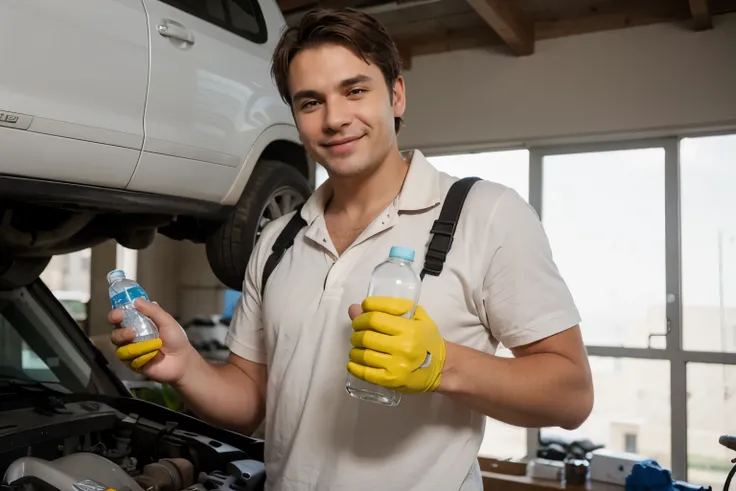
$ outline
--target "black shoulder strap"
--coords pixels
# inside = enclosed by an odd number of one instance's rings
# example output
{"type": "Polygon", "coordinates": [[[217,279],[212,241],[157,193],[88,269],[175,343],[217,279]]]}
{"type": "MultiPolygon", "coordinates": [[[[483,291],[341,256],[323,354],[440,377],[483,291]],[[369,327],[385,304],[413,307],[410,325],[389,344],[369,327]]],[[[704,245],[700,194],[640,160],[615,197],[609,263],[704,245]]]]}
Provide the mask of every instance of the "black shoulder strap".
{"type": "Polygon", "coordinates": [[[272,247],[272,251],[265,264],[262,276],[261,294],[263,295],[267,281],[273,271],[280,261],[285,251],[293,245],[295,237],[306,224],[300,213],[302,206],[300,205],[296,210],[296,212],[278,236],[272,247]]]}
{"type": "Polygon", "coordinates": [[[472,187],[481,178],[475,177],[467,177],[454,182],[447,193],[438,218],[434,223],[431,232],[433,234],[428,246],[424,266],[420,274],[422,281],[426,273],[436,276],[441,274],[444,263],[453,243],[453,238],[462,210],[467,195],[472,187]]]}

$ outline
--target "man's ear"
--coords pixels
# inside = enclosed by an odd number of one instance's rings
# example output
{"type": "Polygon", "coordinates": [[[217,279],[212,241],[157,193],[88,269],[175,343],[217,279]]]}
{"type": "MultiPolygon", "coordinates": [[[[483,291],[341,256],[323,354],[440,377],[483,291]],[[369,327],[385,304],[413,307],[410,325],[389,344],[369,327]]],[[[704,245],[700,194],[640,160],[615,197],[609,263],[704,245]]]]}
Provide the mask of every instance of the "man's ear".
{"type": "Polygon", "coordinates": [[[400,74],[399,76],[393,85],[392,98],[392,103],[393,107],[394,117],[403,117],[406,107],[406,97],[405,82],[402,76],[400,74]]]}

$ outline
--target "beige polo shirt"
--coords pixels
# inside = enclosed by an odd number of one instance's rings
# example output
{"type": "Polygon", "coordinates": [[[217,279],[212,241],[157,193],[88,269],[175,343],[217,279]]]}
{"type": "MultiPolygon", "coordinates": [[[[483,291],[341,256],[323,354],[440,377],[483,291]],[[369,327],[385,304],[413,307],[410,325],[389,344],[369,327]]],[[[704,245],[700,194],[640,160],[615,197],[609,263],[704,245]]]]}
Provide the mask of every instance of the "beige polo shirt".
{"type": "MultiPolygon", "coordinates": [[[[394,244],[416,250],[415,269],[420,273],[433,222],[438,216],[444,196],[456,178],[437,171],[419,151],[414,151],[402,192],[339,258],[335,251],[322,214],[331,190],[329,180],[316,190],[300,212],[307,223],[272,274],[261,298],[261,275],[273,243],[292,215],[273,221],[265,228],[248,265],[243,294],[226,341],[232,352],[246,359],[268,365],[267,406],[265,422],[267,489],[273,491],[430,491],[482,491],[477,455],[483,437],[485,417],[439,393],[404,395],[398,407],[386,407],[354,399],[344,390],[352,329],[347,307],[365,298],[372,269],[385,259],[394,244]]],[[[554,264],[548,241],[536,213],[514,190],[494,182],[477,181],[468,196],[441,276],[425,275],[419,300],[446,339],[493,355],[499,342],[510,348],[530,343],[579,324],[580,317],[566,285],[554,264]]],[[[493,373],[477,373],[477,377],[493,377],[493,373]]]]}

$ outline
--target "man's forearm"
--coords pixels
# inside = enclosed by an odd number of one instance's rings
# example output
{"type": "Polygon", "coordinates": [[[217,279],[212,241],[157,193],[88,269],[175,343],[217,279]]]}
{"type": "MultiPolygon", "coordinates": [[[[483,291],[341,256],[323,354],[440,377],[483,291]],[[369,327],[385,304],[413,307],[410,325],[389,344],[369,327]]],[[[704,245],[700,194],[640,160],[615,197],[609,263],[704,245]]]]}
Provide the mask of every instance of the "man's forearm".
{"type": "Polygon", "coordinates": [[[191,367],[178,383],[172,385],[184,399],[187,406],[199,417],[213,424],[245,434],[250,434],[257,428],[264,416],[265,394],[260,394],[254,380],[239,368],[230,363],[220,364],[210,363],[197,353],[192,359],[191,367]]]}
{"type": "Polygon", "coordinates": [[[593,394],[587,367],[582,367],[566,357],[551,353],[540,353],[517,358],[504,358],[491,355],[463,346],[446,342],[447,359],[438,391],[490,417],[512,425],[528,427],[559,426],[566,429],[574,429],[584,422],[591,410],[593,402],[593,394]]]}

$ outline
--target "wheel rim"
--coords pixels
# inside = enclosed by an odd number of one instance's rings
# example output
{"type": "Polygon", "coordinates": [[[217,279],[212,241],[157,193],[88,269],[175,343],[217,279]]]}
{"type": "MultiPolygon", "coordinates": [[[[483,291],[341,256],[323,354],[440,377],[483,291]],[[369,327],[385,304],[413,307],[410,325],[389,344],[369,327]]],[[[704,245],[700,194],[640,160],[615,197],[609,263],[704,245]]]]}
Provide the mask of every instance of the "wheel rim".
{"type": "Polygon", "coordinates": [[[295,210],[297,207],[305,202],[304,196],[294,188],[286,186],[276,190],[270,195],[261,211],[255,239],[254,244],[258,241],[265,226],[272,221],[280,217],[288,214],[295,210]]]}

